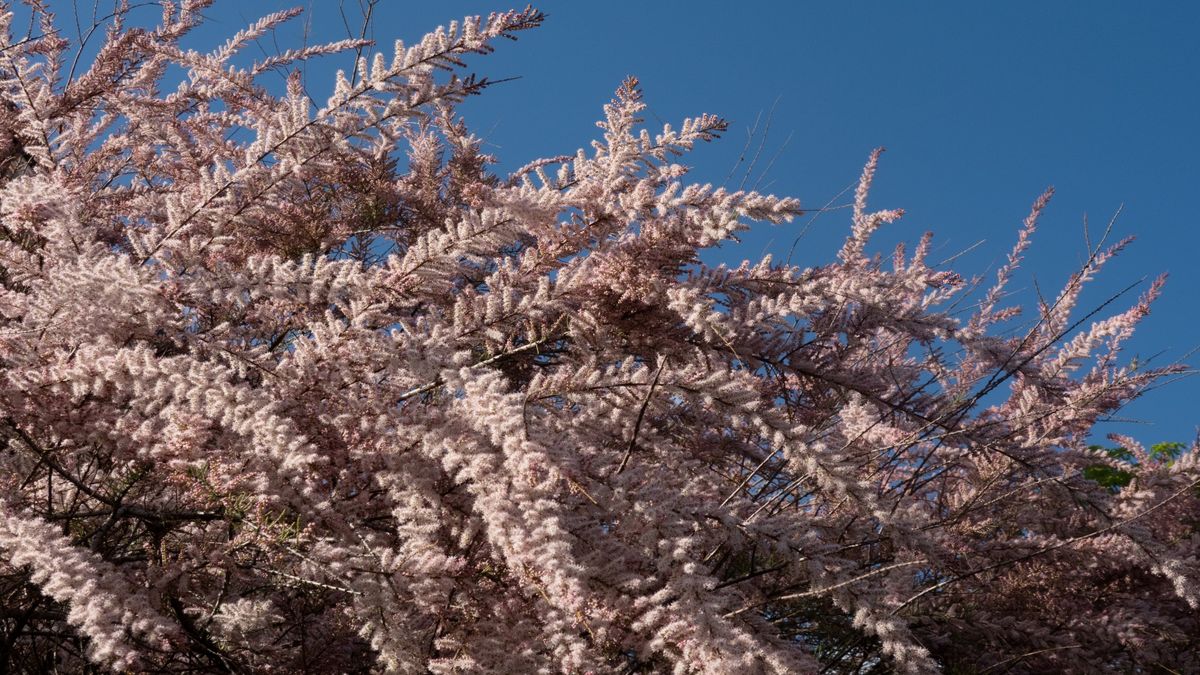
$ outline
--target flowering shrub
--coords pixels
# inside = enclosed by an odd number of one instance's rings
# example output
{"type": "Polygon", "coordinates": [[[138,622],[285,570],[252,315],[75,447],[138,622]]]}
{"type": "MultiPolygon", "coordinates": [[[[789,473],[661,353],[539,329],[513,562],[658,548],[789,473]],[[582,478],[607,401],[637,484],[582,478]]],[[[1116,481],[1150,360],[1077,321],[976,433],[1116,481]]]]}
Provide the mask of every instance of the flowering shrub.
{"type": "Polygon", "coordinates": [[[1080,289],[1126,242],[1097,250],[1017,334],[998,329],[1018,311],[1000,305],[1050,193],[1037,200],[992,288],[969,305],[969,283],[926,262],[930,237],[885,259],[867,253],[871,233],[902,214],[866,205],[880,153],[872,154],[855,196],[850,233],[835,262],[807,269],[766,260],[705,268],[697,255],[758,221],[783,224],[802,212],[797,200],[690,183],[674,158],[727,126],[708,114],[653,133],[640,127],[641,95],[633,78],[617,89],[592,148],[535,162],[499,178],[453,106],[488,82],[455,74],[463,57],[542,22],[535,9],[471,18],[360,63],[318,108],[293,74],[277,97],[258,76],[308,58],[367,46],[353,40],[285,52],[246,67],[232,64],[238,50],[296,13],[271,14],[209,54],[180,47],[209,1],[182,0],[152,29],[127,26],[118,11],[93,63],[74,72],[73,49],[39,3],[30,35],[12,34],[6,12],[0,61],[0,646],[9,671],[84,671],[87,663],[134,672],[777,672],[1195,672],[1200,668],[1197,449],[1150,452],[1122,437],[1120,453],[1088,446],[1092,426],[1167,372],[1122,364],[1118,351],[1161,287],[1158,281],[1129,310],[1098,320],[1075,311],[1080,289]]]}

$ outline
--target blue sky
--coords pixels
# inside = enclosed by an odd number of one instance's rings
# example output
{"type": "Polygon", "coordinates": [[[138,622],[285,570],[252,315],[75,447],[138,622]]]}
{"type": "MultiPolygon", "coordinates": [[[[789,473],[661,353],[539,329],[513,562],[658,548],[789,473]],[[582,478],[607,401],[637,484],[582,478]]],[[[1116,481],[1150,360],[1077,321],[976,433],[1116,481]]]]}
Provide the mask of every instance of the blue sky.
{"type": "MultiPolygon", "coordinates": [[[[879,236],[877,251],[934,230],[937,261],[982,242],[954,264],[964,274],[991,273],[1010,247],[1032,200],[1049,184],[1058,189],[1016,285],[1017,300],[1031,307],[1038,290],[1053,295],[1086,255],[1083,223],[1086,216],[1095,239],[1119,208],[1113,236],[1137,235],[1134,246],[1111,264],[1082,300],[1085,312],[1141,277],[1171,273],[1166,291],[1127,353],[1200,364],[1200,356],[1185,358],[1200,342],[1200,272],[1194,262],[1200,247],[1200,229],[1191,207],[1198,188],[1200,51],[1200,3],[1036,2],[977,3],[945,2],[659,2],[554,0],[537,5],[550,15],[544,27],[471,62],[473,71],[494,78],[520,76],[470,101],[461,111],[507,170],[542,156],[572,152],[594,136],[600,109],[625,75],[637,75],[645,89],[651,126],[708,111],[732,121],[727,138],[688,157],[696,179],[738,186],[750,160],[732,170],[757,119],[759,128],[747,154],[762,152],[746,184],[799,198],[809,207],[821,207],[853,184],[871,148],[887,146],[871,204],[907,210],[906,217],[879,236]]],[[[1188,378],[1149,393],[1121,413],[1139,423],[1110,424],[1099,430],[1131,433],[1145,441],[1191,440],[1200,421],[1200,378],[1188,378]]],[[[395,37],[411,40],[455,17],[510,8],[504,4],[447,0],[427,2],[384,0],[375,8],[373,35],[388,50],[395,37]]],[[[744,236],[744,244],[715,251],[706,260],[736,262],[745,257],[785,256],[807,219],[784,227],[763,226],[744,236]]],[[[796,247],[795,262],[808,266],[831,261],[849,226],[844,210],[816,218],[796,247]]],[[[217,1],[201,39],[215,45],[261,14],[296,3],[217,1]]],[[[309,2],[312,40],[334,40],[347,36],[336,0],[309,2]]],[[[320,100],[332,68],[350,66],[349,58],[335,58],[310,68],[308,84],[320,100]]],[[[278,45],[295,46],[301,23],[279,34],[278,45]]],[[[345,0],[352,29],[358,31],[357,0],[345,0]]],[[[1136,300],[1136,291],[1114,305],[1121,309],[1136,300]]]]}

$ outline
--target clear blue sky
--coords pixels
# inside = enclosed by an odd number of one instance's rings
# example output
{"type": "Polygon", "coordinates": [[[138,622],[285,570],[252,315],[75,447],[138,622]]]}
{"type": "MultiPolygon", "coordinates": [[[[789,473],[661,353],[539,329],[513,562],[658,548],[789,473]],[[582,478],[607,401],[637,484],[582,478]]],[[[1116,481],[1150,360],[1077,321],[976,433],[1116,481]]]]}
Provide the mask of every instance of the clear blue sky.
{"type": "MultiPolygon", "coordinates": [[[[959,271],[990,274],[1011,245],[1031,201],[1049,184],[1059,189],[1016,286],[1028,307],[1038,288],[1051,295],[1086,256],[1082,223],[1087,216],[1094,236],[1123,204],[1114,234],[1138,236],[1133,248],[1111,264],[1080,305],[1087,310],[1138,278],[1170,272],[1167,290],[1127,351],[1144,359],[1163,350],[1162,362],[1185,357],[1200,341],[1200,272],[1193,263],[1200,248],[1200,229],[1191,208],[1199,183],[1200,127],[1196,104],[1200,103],[1200,3],[1066,2],[963,3],[959,2],[589,2],[558,0],[537,5],[550,15],[545,26],[471,64],[476,72],[494,78],[521,76],[474,99],[461,110],[508,170],[537,157],[573,151],[593,137],[601,106],[624,76],[634,74],[644,83],[651,125],[704,112],[718,113],[733,122],[727,138],[690,156],[697,179],[723,183],[744,147],[748,129],[775,109],[759,161],[749,183],[819,208],[854,181],[871,148],[887,146],[872,202],[877,207],[904,208],[909,215],[880,236],[878,251],[934,230],[938,260],[984,241],[955,264],[959,271]]],[[[1189,378],[1149,393],[1122,413],[1145,424],[1108,425],[1102,431],[1130,432],[1147,442],[1191,439],[1200,420],[1200,378],[1189,378]]],[[[509,6],[473,1],[382,0],[375,13],[373,35],[387,50],[395,37],[412,40],[450,19],[509,6]]],[[[830,261],[848,228],[844,211],[817,218],[799,244],[794,261],[808,266],[830,261]]],[[[728,247],[707,258],[732,262],[768,252],[784,258],[802,223],[752,231],[741,247],[728,247]]],[[[202,38],[224,38],[260,14],[296,3],[218,0],[202,38]]],[[[335,0],[309,2],[313,38],[331,40],[347,36],[335,0]]],[[[336,58],[308,73],[313,94],[326,93],[328,68],[349,66],[348,58],[336,58]]],[[[278,35],[279,45],[294,46],[300,26],[278,35]]],[[[357,0],[346,0],[349,18],[357,32],[357,0]]],[[[1117,303],[1121,309],[1136,300],[1133,294],[1117,303]]],[[[745,164],[729,183],[740,183],[745,164]]]]}

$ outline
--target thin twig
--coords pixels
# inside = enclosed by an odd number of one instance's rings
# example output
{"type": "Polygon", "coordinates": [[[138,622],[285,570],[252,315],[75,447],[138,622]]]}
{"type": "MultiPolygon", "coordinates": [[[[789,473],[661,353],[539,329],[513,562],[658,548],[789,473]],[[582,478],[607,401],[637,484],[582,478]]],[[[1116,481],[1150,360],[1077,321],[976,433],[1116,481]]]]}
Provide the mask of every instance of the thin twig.
{"type": "Polygon", "coordinates": [[[625,453],[618,467],[613,475],[619,475],[625,470],[632,456],[644,417],[655,388],[667,363],[667,357],[660,357],[660,362],[646,395],[643,401],[636,420],[634,430],[625,453]]]}

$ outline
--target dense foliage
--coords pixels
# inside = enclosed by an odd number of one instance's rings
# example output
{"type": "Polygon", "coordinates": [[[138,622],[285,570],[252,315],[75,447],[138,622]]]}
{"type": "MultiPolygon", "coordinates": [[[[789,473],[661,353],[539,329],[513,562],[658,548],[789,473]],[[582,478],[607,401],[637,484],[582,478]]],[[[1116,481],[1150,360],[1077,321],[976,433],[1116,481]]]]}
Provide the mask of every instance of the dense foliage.
{"type": "Polygon", "coordinates": [[[270,15],[209,54],[180,47],[209,1],[182,0],[152,30],[125,25],[118,10],[90,67],[72,63],[75,50],[39,3],[27,34],[5,25],[0,68],[0,645],[4,672],[79,672],[93,665],[136,672],[712,672],[1200,672],[1200,496],[1196,448],[1089,447],[1093,426],[1167,372],[1123,364],[1119,349],[1160,289],[1158,281],[1129,309],[1100,320],[1076,308],[1081,288],[1126,242],[1095,248],[1085,266],[1022,324],[1002,301],[1050,194],[1038,199],[990,291],[926,261],[930,238],[883,258],[867,252],[871,233],[902,214],[866,207],[880,153],[871,156],[854,199],[849,236],[833,262],[806,269],[769,260],[706,268],[697,256],[759,220],[783,224],[802,212],[796,200],[687,183],[677,156],[726,128],[708,114],[652,134],[640,127],[641,95],[633,78],[619,87],[590,149],[531,163],[508,178],[497,176],[453,106],[488,82],[454,75],[464,57],[543,21],[535,9],[464,20],[340,75],[325,105],[314,104],[296,73],[274,94],[259,78],[302,59],[366,47],[353,40],[282,53],[249,66],[230,59],[294,12],[270,15]]]}

